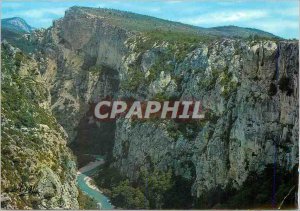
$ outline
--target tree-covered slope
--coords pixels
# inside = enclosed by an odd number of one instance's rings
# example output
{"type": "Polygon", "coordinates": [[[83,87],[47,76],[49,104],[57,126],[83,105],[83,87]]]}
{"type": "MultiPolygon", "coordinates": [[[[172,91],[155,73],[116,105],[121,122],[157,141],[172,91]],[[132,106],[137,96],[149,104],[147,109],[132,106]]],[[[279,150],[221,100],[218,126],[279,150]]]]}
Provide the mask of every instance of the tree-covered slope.
{"type": "Polygon", "coordinates": [[[1,207],[9,209],[32,209],[78,208],[77,195],[77,187],[75,186],[76,172],[76,166],[73,155],[66,146],[66,137],[63,130],[51,113],[49,105],[49,92],[40,76],[37,64],[34,60],[19,50],[5,42],[2,44],[1,63],[1,118],[2,122],[1,127],[1,164],[2,168],[1,173],[1,207]]]}

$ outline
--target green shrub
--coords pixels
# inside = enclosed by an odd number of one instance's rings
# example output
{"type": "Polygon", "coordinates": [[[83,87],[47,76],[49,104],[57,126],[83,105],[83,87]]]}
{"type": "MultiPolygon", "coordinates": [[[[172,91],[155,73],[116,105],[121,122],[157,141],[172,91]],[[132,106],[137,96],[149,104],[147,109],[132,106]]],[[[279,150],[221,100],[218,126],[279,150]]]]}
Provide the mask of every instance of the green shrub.
{"type": "Polygon", "coordinates": [[[139,188],[135,188],[130,185],[129,180],[124,180],[126,181],[120,182],[118,186],[113,188],[112,191],[112,203],[118,205],[116,206],[121,207],[125,209],[140,209],[147,208],[148,203],[145,198],[143,193],[142,192],[139,188]]]}
{"type": "Polygon", "coordinates": [[[277,92],[277,88],[275,84],[273,83],[271,83],[268,91],[268,95],[271,96],[272,96],[276,95],[277,92]]]}
{"type": "Polygon", "coordinates": [[[283,92],[287,92],[287,96],[288,94],[289,96],[293,93],[293,89],[291,87],[291,79],[289,77],[283,76],[279,81],[279,89],[283,92]]]}
{"type": "MultiPolygon", "coordinates": [[[[221,195],[222,197],[218,198],[215,194],[211,195],[210,199],[218,199],[212,203],[208,204],[202,203],[197,203],[197,208],[203,208],[207,209],[211,208],[215,204],[219,204],[219,208],[234,209],[255,209],[263,207],[264,209],[272,208],[272,195],[274,180],[274,165],[267,165],[263,172],[259,174],[256,172],[251,172],[246,180],[242,186],[237,190],[233,189],[230,184],[226,189],[219,189],[216,193],[221,195]],[[224,197],[223,193],[227,194],[224,197]]],[[[277,167],[276,171],[275,194],[276,207],[278,207],[280,203],[283,199],[288,193],[291,188],[295,186],[294,192],[292,192],[286,200],[282,207],[291,209],[296,207],[296,195],[298,180],[297,182],[298,175],[296,166],[292,171],[288,171],[281,168],[277,167]]],[[[214,190],[204,194],[198,200],[209,197],[209,196],[214,190]]]]}
{"type": "Polygon", "coordinates": [[[113,167],[105,166],[103,166],[100,170],[98,174],[94,179],[96,183],[99,187],[104,188],[111,189],[109,188],[115,187],[122,181],[126,178],[120,174],[119,170],[113,167]]]}
{"type": "Polygon", "coordinates": [[[84,194],[81,190],[79,190],[79,194],[77,200],[78,198],[79,207],[80,209],[89,210],[89,209],[96,210],[97,208],[97,202],[93,199],[84,194]]]}

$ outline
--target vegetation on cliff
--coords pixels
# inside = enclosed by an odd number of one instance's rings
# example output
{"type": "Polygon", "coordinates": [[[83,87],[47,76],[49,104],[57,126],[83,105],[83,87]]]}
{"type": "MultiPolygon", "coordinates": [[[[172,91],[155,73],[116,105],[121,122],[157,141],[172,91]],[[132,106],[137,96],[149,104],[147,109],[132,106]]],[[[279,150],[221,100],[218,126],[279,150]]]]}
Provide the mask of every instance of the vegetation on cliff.
{"type": "Polygon", "coordinates": [[[97,208],[97,202],[95,200],[88,196],[80,190],[77,192],[79,192],[78,197],[79,209],[84,210],[96,210],[97,208]]]}
{"type": "Polygon", "coordinates": [[[1,205],[3,208],[24,209],[56,208],[60,207],[69,208],[77,208],[77,200],[72,197],[77,197],[77,190],[74,184],[76,174],[74,158],[66,146],[66,142],[64,133],[59,125],[51,114],[48,104],[48,98],[49,94],[39,75],[35,61],[17,49],[6,43],[2,45],[1,65],[2,77],[1,102],[2,100],[1,112],[1,119],[2,117],[1,132],[2,137],[1,144],[1,163],[2,167],[1,176],[1,190],[6,199],[1,205]]]}

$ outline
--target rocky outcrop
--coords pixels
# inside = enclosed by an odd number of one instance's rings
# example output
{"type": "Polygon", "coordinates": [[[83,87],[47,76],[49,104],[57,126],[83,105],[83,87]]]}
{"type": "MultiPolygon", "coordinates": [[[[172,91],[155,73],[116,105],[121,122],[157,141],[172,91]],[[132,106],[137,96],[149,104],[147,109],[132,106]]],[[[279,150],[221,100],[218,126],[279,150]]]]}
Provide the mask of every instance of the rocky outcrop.
{"type": "MultiPolygon", "coordinates": [[[[70,140],[74,140],[78,134],[77,127],[82,117],[89,109],[88,103],[104,97],[108,95],[113,95],[118,90],[118,72],[121,68],[121,62],[126,50],[124,45],[127,35],[126,31],[107,24],[106,22],[91,14],[85,13],[75,8],[67,11],[64,18],[55,22],[53,28],[45,32],[45,34],[39,44],[42,50],[40,57],[48,59],[42,61],[41,65],[44,70],[42,76],[49,84],[51,88],[52,104],[52,110],[61,124],[67,132],[70,140]]],[[[37,40],[42,36],[35,36],[30,39],[37,40]]]]}
{"type": "Polygon", "coordinates": [[[66,145],[66,136],[64,131],[53,116],[50,109],[50,94],[38,70],[38,65],[36,61],[19,50],[4,42],[2,45],[2,61],[1,65],[2,75],[2,87],[1,134],[2,138],[1,143],[1,207],[8,209],[56,209],[60,208],[69,209],[78,209],[77,197],[78,193],[75,182],[76,178],[76,166],[75,159],[71,152],[66,145]]]}
{"type": "MultiPolygon", "coordinates": [[[[187,128],[181,131],[182,125],[171,121],[134,124],[130,121],[118,120],[114,149],[114,155],[117,160],[115,164],[124,173],[131,178],[138,178],[138,169],[146,165],[149,158],[155,167],[163,170],[171,168],[179,175],[194,180],[192,192],[195,196],[200,196],[203,192],[219,186],[224,188],[229,184],[236,188],[240,187],[247,178],[250,172],[261,172],[269,164],[273,164],[275,158],[277,164],[287,171],[298,165],[298,79],[298,48],[297,43],[285,41],[281,42],[261,41],[246,42],[237,40],[223,40],[208,44],[202,43],[192,51],[187,53],[185,58],[180,62],[166,60],[161,64],[166,66],[170,63],[174,62],[169,83],[164,83],[161,72],[149,86],[162,84],[155,89],[145,89],[145,96],[153,96],[160,92],[168,93],[164,96],[167,100],[177,91],[176,87],[182,87],[178,94],[180,100],[191,99],[200,99],[207,110],[206,119],[198,123],[188,123],[183,126],[187,128]],[[124,156],[125,142],[127,150],[124,156]],[[176,83],[181,76],[181,83],[176,83]]],[[[162,45],[149,50],[142,54],[141,71],[146,60],[144,55],[149,55],[149,51],[154,52],[159,48],[161,52],[166,52],[168,48],[162,45]]],[[[143,89],[143,83],[139,88],[143,89]]],[[[132,59],[131,55],[127,57],[132,59]]]]}
{"type": "Polygon", "coordinates": [[[166,171],[170,169],[177,175],[192,181],[191,194],[195,197],[199,197],[208,191],[218,187],[224,189],[229,186],[239,190],[252,172],[261,173],[269,164],[279,166],[288,172],[298,165],[298,109],[299,105],[298,62],[298,42],[267,39],[221,39],[190,40],[181,35],[176,39],[158,31],[150,33],[127,27],[128,23],[124,20],[124,26],[107,18],[109,11],[75,8],[67,11],[64,18],[55,22],[52,28],[46,31],[39,42],[42,47],[39,55],[42,75],[49,85],[51,92],[51,108],[54,114],[67,133],[70,142],[91,145],[94,151],[112,155],[112,165],[133,181],[138,179],[142,167],[151,173],[155,170],[166,171]],[[120,119],[115,123],[95,123],[89,105],[108,95],[114,97],[131,97],[142,100],[157,99],[164,100],[177,98],[181,100],[196,99],[202,101],[206,114],[205,120],[198,122],[179,123],[171,120],[144,122],[138,122],[120,119]],[[104,142],[110,146],[103,150],[104,142]]]}

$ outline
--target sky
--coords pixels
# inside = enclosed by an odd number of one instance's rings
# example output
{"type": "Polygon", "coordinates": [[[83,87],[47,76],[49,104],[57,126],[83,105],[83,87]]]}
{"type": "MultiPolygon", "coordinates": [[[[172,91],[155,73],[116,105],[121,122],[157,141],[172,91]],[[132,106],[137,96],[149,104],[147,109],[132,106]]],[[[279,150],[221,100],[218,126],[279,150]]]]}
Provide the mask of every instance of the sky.
{"type": "Polygon", "coordinates": [[[200,1],[166,0],[158,0],[130,1],[115,0],[81,1],[77,0],[70,1],[14,1],[4,0],[2,3],[2,18],[15,17],[21,17],[30,25],[37,28],[46,28],[52,25],[53,20],[63,17],[65,10],[72,6],[82,6],[108,8],[123,10],[152,16],[165,19],[203,27],[210,27],[230,25],[260,29],[288,39],[293,38],[299,38],[299,0],[283,0],[279,1],[273,0],[230,0],[220,1],[204,0],[200,1]]]}

